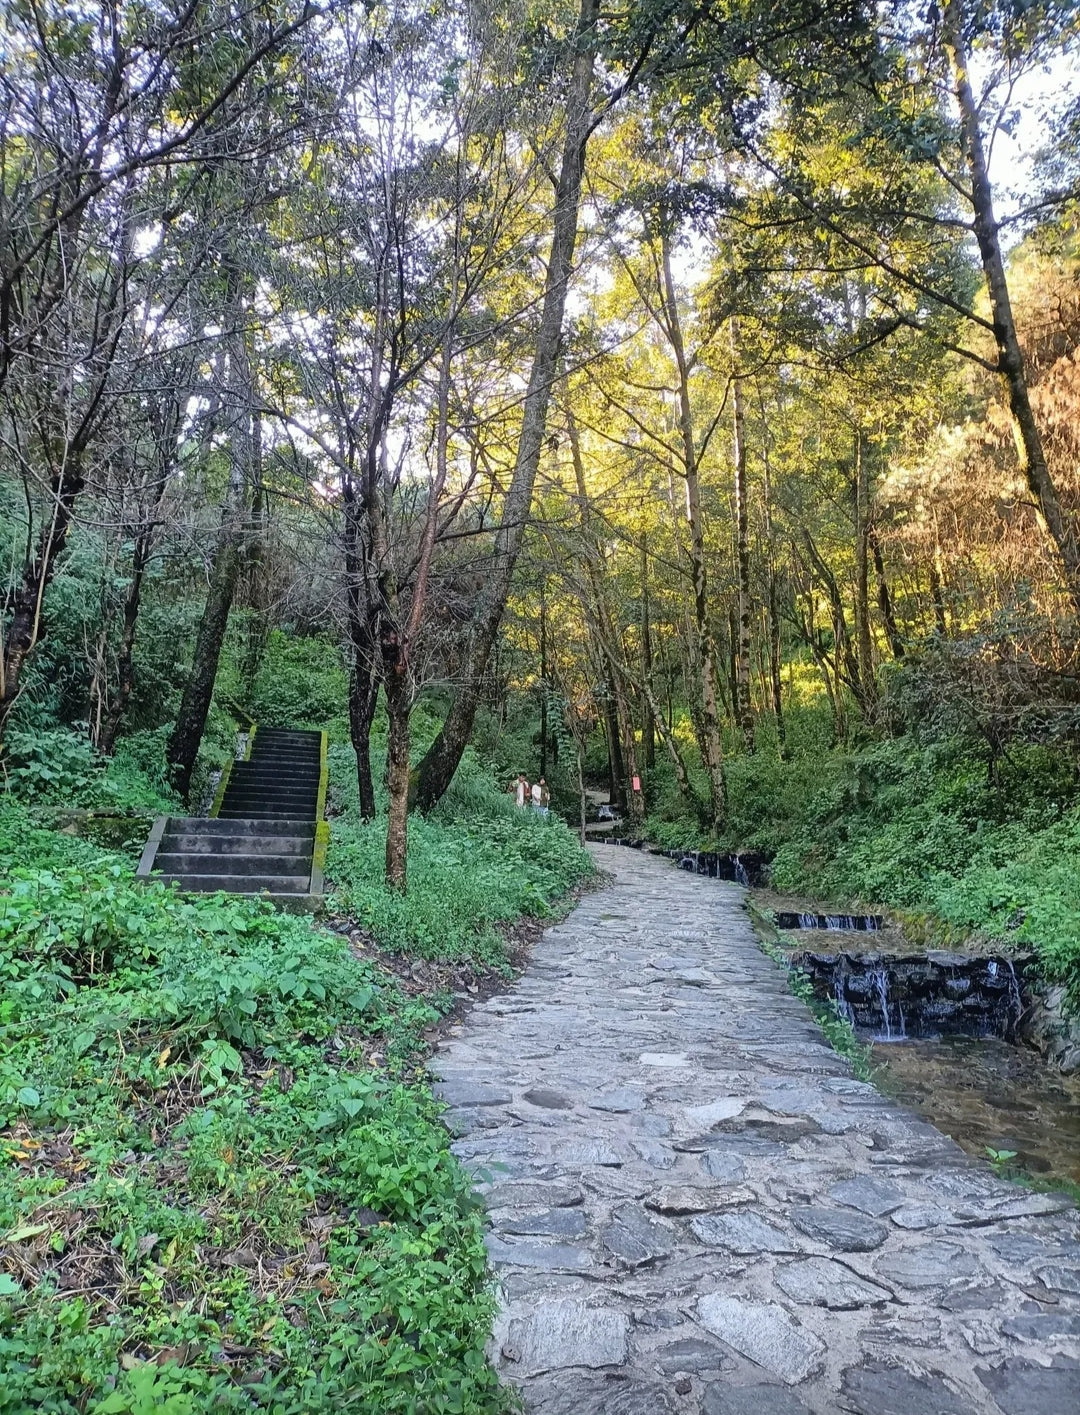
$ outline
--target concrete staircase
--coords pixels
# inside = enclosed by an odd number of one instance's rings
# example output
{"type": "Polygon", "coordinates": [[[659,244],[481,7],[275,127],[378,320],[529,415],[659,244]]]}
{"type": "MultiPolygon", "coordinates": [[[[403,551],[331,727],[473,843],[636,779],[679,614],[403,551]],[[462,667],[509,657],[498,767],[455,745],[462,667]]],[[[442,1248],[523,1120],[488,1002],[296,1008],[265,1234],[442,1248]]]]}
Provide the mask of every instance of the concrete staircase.
{"type": "Polygon", "coordinates": [[[292,905],[316,902],[322,893],[321,844],[325,826],[319,829],[325,798],[325,755],[323,733],[253,728],[247,757],[230,763],[225,769],[210,817],[163,817],[156,821],[137,872],[141,878],[154,874],[164,883],[176,883],[188,891],[266,894],[292,905]]]}

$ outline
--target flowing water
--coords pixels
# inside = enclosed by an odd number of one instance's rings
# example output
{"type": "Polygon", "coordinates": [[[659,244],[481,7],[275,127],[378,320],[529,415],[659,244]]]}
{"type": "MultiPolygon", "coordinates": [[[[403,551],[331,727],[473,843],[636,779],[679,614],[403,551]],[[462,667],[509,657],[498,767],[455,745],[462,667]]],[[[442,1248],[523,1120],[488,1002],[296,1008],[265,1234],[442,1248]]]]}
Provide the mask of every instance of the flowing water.
{"type": "Polygon", "coordinates": [[[1080,1184],[1080,1076],[1064,1076],[1050,1069],[1034,1050],[992,1038],[946,1037],[935,1040],[905,1041],[873,1046],[872,1063],[879,1088],[916,1110],[973,1155],[986,1159],[988,1150],[1017,1152],[1014,1164],[1038,1176],[1065,1178],[1080,1184]]]}

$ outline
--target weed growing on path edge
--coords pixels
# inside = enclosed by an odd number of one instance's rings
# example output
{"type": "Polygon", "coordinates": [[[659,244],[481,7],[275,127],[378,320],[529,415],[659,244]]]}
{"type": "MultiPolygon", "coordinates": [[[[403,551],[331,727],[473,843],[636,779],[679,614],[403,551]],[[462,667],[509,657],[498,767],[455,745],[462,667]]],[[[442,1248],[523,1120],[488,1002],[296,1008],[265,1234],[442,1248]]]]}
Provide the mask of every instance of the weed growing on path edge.
{"type": "Polygon", "coordinates": [[[14,870],[0,898],[0,1407],[4,1414],[199,1415],[206,1409],[304,1415],[345,1408],[367,1415],[495,1415],[508,1407],[483,1356],[493,1308],[478,1211],[428,1090],[403,1078],[435,1011],[424,998],[409,999],[381,968],[352,956],[344,939],[252,900],[184,897],[163,888],[136,886],[122,861],[64,837],[43,853],[47,866],[14,870]]]}
{"type": "Polygon", "coordinates": [[[823,1001],[816,996],[810,981],[802,972],[792,967],[787,956],[777,942],[774,927],[764,914],[747,901],[745,906],[755,930],[759,946],[768,957],[785,970],[791,992],[807,1005],[831,1046],[841,1055],[848,1059],[857,1078],[866,1081],[873,1081],[874,1070],[871,1061],[871,1048],[859,1040],[854,1028],[840,1015],[834,1000],[823,1001]]]}

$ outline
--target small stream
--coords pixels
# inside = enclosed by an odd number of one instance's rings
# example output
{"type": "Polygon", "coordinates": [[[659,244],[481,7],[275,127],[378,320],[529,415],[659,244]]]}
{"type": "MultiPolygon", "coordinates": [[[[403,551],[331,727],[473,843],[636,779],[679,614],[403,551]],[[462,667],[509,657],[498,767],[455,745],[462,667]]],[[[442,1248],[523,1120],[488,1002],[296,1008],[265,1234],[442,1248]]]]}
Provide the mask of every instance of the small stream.
{"type": "Polygon", "coordinates": [[[1052,1072],[1034,1050],[995,1038],[943,1037],[873,1047],[871,1059],[879,1089],[920,1113],[970,1153],[985,1160],[989,1150],[1015,1152],[1015,1159],[1007,1162],[1042,1178],[1064,1178],[1080,1185],[1080,1078],[1052,1072]]]}

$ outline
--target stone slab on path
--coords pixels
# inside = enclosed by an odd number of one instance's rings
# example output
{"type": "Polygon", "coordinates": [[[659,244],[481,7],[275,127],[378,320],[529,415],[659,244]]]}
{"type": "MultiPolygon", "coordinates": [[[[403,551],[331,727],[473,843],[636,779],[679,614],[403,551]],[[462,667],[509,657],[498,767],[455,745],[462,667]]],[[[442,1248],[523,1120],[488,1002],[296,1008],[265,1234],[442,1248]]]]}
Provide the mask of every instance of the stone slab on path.
{"type": "Polygon", "coordinates": [[[646,853],[608,850],[597,855],[614,880],[542,937],[532,963],[510,993],[476,1006],[443,1043],[431,1068],[453,1113],[454,1147],[487,1199],[492,1223],[487,1243],[502,1298],[490,1352],[503,1381],[519,1387],[530,1415],[1044,1415],[1080,1412],[1080,1220],[1058,1196],[1028,1195],[966,1157],[950,1139],[851,1076],[757,943],[737,886],[686,873],[646,853]]]}

